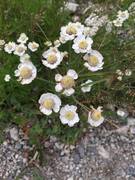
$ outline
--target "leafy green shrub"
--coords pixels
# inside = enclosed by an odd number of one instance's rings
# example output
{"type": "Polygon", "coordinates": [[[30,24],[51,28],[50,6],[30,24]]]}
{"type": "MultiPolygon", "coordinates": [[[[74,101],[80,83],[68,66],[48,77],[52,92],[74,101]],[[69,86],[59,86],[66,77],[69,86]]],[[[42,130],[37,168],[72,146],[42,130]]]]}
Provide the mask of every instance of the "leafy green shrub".
{"type": "MultiPolygon", "coordinates": [[[[7,43],[10,41],[16,41],[22,32],[28,35],[29,42],[36,42],[36,44],[29,44],[28,52],[32,63],[28,65],[34,68],[34,78],[27,84],[22,85],[22,78],[19,83],[14,76],[14,72],[17,68],[20,62],[18,56],[6,53],[3,49],[0,52],[1,68],[0,83],[0,123],[2,124],[17,123],[21,128],[26,128],[33,143],[39,143],[43,138],[52,135],[60,136],[62,140],[69,142],[74,142],[82,133],[84,129],[88,127],[87,119],[88,114],[97,120],[104,120],[100,106],[104,106],[104,115],[110,111],[106,109],[106,104],[114,104],[119,107],[124,104],[127,106],[135,106],[134,95],[134,87],[135,83],[134,74],[134,36],[135,32],[134,27],[134,14],[130,12],[128,20],[124,21],[120,28],[113,25],[119,22],[111,23],[111,31],[106,30],[106,24],[100,28],[96,34],[86,42],[80,43],[80,48],[84,50],[86,45],[87,46],[91,47],[92,41],[93,40],[92,48],[97,50],[100,52],[95,52],[89,56],[83,59],[84,54],[78,53],[76,47],[72,48],[73,41],[69,41],[59,46],[59,41],[55,41],[59,38],[61,27],[67,25],[71,18],[68,12],[64,10],[62,0],[57,1],[55,0],[36,0],[32,1],[22,0],[23,1],[12,0],[14,1],[6,0],[0,4],[0,10],[1,14],[0,19],[0,35],[7,43]],[[48,109],[54,105],[48,98],[50,94],[47,97],[47,102],[42,101],[43,96],[38,104],[40,96],[45,93],[50,93],[58,95],[54,97],[56,105],[61,98],[62,107],[67,104],[77,106],[77,112],[79,116],[74,127],[70,127],[61,123],[59,117],[59,113],[53,113],[49,116],[45,115],[42,105],[48,109]],[[45,52],[49,49],[49,41],[53,42],[60,47],[58,47],[60,51],[65,53],[58,54],[57,49],[52,50],[64,59],[57,68],[51,69],[42,65],[42,60],[45,61],[46,56],[42,53],[45,52]],[[64,88],[74,87],[75,91],[73,95],[67,97],[60,92],[56,92],[55,88],[56,84],[55,77],[56,74],[61,74],[66,79],[61,79],[60,82],[64,88]],[[97,71],[88,70],[84,65],[85,61],[93,65],[96,66],[98,58],[101,60],[100,67],[97,71]],[[77,79],[75,72],[73,72],[75,80],[65,76],[69,69],[75,70],[78,75],[77,79]],[[88,92],[86,93],[82,92],[81,87],[87,87],[83,84],[88,80],[93,80],[89,83],[88,92]],[[10,74],[10,76],[5,76],[6,74],[10,74]],[[97,110],[92,107],[98,107],[97,110]],[[39,105],[41,108],[39,111],[39,105]]],[[[74,114],[70,111],[76,107],[72,107],[66,116],[70,119],[77,115],[74,109],[74,114]]],[[[21,73],[23,78],[29,78],[29,72],[27,68],[21,73]]],[[[116,18],[117,11],[109,16],[111,22],[116,18]]],[[[118,3],[124,11],[127,7],[127,3],[118,3]]],[[[54,63],[56,57],[51,56],[49,60],[51,65],[54,63]]],[[[68,29],[69,35],[75,31],[73,28],[68,29]]],[[[84,25],[79,24],[79,28],[84,25]]]]}

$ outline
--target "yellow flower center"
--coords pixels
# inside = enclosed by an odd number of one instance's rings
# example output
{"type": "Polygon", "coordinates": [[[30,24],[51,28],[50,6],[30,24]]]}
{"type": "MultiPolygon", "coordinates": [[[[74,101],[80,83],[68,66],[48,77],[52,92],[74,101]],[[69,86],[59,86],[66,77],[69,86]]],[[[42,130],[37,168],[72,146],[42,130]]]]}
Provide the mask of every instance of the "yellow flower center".
{"type": "Polygon", "coordinates": [[[62,86],[66,89],[72,88],[75,84],[75,83],[74,79],[70,76],[67,75],[63,77],[61,81],[62,86]]]}
{"type": "Polygon", "coordinates": [[[11,50],[12,49],[12,45],[10,45],[12,44],[8,45],[8,49],[11,50]]]}
{"type": "Polygon", "coordinates": [[[99,62],[97,57],[93,55],[91,55],[88,59],[89,66],[90,65],[94,67],[97,66],[97,65],[99,62]]]}
{"type": "Polygon", "coordinates": [[[75,116],[74,112],[70,111],[68,111],[67,113],[66,111],[65,118],[69,120],[73,120],[74,116],[75,116]]]}
{"type": "Polygon", "coordinates": [[[86,49],[88,46],[88,44],[86,40],[84,40],[79,43],[79,48],[84,49],[86,49]]]}
{"type": "Polygon", "coordinates": [[[102,116],[100,111],[94,110],[91,115],[92,119],[95,121],[96,121],[100,120],[102,116]]]}
{"type": "Polygon", "coordinates": [[[22,47],[18,47],[17,51],[20,53],[24,51],[24,48],[22,47]]]}
{"type": "Polygon", "coordinates": [[[45,108],[50,110],[51,109],[54,107],[54,101],[51,99],[46,99],[43,103],[43,105],[45,108]]]}
{"type": "Polygon", "coordinates": [[[78,33],[77,32],[77,31],[75,27],[71,26],[68,26],[70,27],[67,27],[66,33],[70,35],[78,33]]]}
{"type": "Polygon", "coordinates": [[[33,49],[36,49],[38,47],[37,44],[33,43],[32,46],[33,49]]]}
{"type": "Polygon", "coordinates": [[[47,60],[50,64],[54,64],[57,60],[57,59],[56,55],[52,54],[48,56],[47,60]]]}
{"type": "Polygon", "coordinates": [[[32,75],[32,70],[27,67],[23,67],[22,69],[21,67],[20,73],[20,77],[24,78],[22,79],[27,79],[31,77],[32,75]]]}

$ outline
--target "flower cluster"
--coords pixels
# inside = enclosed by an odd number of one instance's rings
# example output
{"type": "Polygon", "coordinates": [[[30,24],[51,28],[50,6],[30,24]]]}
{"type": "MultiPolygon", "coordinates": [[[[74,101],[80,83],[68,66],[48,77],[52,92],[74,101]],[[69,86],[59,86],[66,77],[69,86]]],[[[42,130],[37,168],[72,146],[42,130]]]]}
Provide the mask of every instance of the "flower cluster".
{"type": "MultiPolygon", "coordinates": [[[[79,22],[74,23],[70,22],[65,26],[61,27],[60,38],[52,43],[49,41],[44,44],[49,48],[43,52],[42,57],[42,64],[47,68],[52,70],[57,68],[63,61],[64,57],[69,54],[66,52],[60,52],[59,47],[69,41],[72,41],[72,48],[76,54],[82,54],[82,62],[84,62],[84,67],[86,67],[89,71],[94,72],[103,69],[103,65],[104,63],[102,54],[96,50],[93,50],[92,47],[93,41],[89,34],[90,33],[86,33],[87,28],[79,22]]],[[[27,45],[28,38],[25,33],[22,33],[18,39],[17,38],[17,43],[13,42],[9,42],[4,45],[4,51],[10,54],[14,53],[16,55],[20,57],[20,63],[15,71],[15,75],[18,79],[22,85],[29,84],[36,78],[37,74],[37,70],[36,68],[30,59],[29,50],[34,53],[38,49],[39,45],[35,42],[29,42],[27,45]]],[[[71,127],[80,121],[79,116],[77,112],[77,106],[67,104],[62,107],[62,101],[58,95],[48,92],[43,94],[42,94],[38,102],[40,106],[39,108],[42,113],[48,116],[54,113],[60,113],[59,117],[62,124],[66,124],[71,127]]],[[[57,73],[55,76],[56,85],[55,86],[55,90],[56,92],[68,97],[75,93],[77,81],[80,75],[73,69],[68,69],[66,73],[64,74],[57,73]]],[[[89,111],[88,118],[88,122],[93,126],[98,126],[105,120],[101,114],[102,111],[100,106],[96,109],[92,107],[89,111]]],[[[81,91],[85,93],[90,92],[91,89],[94,82],[90,79],[88,79],[80,85],[81,91]]],[[[8,75],[5,76],[5,81],[9,81],[11,77],[8,75]]]]}
{"type": "Polygon", "coordinates": [[[18,39],[17,38],[17,43],[13,42],[10,42],[6,43],[4,48],[5,52],[9,53],[9,54],[13,53],[18,56],[20,56],[20,57],[24,55],[27,49],[29,48],[30,51],[34,52],[38,49],[39,45],[38,43],[34,42],[30,42],[29,41],[28,46],[27,48],[26,44],[28,40],[28,38],[25,33],[22,33],[18,39]]]}
{"type": "Polygon", "coordinates": [[[117,79],[120,81],[122,81],[122,79],[124,75],[127,76],[131,76],[132,74],[132,70],[131,69],[127,69],[124,71],[119,70],[121,69],[117,69],[116,72],[117,76],[118,74],[117,79]]]}
{"type": "Polygon", "coordinates": [[[132,2],[129,7],[128,10],[130,14],[135,14],[135,2],[132,2]]]}
{"type": "Polygon", "coordinates": [[[118,27],[122,27],[124,21],[128,19],[129,18],[129,14],[128,10],[122,11],[120,10],[119,12],[118,10],[117,19],[113,20],[113,22],[114,26],[118,27]]]}
{"type": "MultiPolygon", "coordinates": [[[[28,50],[32,51],[30,52],[35,52],[39,48],[39,44],[33,41],[34,42],[28,42],[30,43],[26,44],[28,40],[28,38],[25,33],[21,33],[18,39],[17,38],[17,43],[13,42],[9,42],[5,44],[5,42],[3,41],[0,42],[3,43],[4,47],[4,51],[10,54],[14,53],[12,54],[19,56],[20,60],[20,64],[18,66],[17,70],[15,70],[15,76],[18,77],[18,81],[20,81],[22,85],[27,84],[28,84],[32,82],[32,80],[36,78],[37,74],[37,70],[33,63],[31,62],[29,54],[27,54],[28,50]]],[[[11,77],[9,78],[6,74],[5,79],[5,81],[8,81],[12,78],[11,77]]]]}
{"type": "Polygon", "coordinates": [[[100,27],[101,27],[107,23],[108,21],[108,16],[104,15],[106,16],[102,16],[100,17],[95,13],[91,13],[91,15],[85,19],[85,24],[89,27],[86,29],[88,34],[91,36],[97,35],[96,34],[100,27]]]}
{"type": "MultiPolygon", "coordinates": [[[[59,40],[54,41],[53,43],[49,41],[48,41],[44,44],[50,49],[45,50],[42,55],[42,61],[43,65],[50,69],[55,69],[62,63],[63,59],[67,53],[59,51],[59,47],[66,43],[66,42],[71,41],[73,42],[72,47],[75,53],[80,54],[84,54],[83,58],[84,64],[85,67],[90,71],[94,72],[103,69],[103,57],[101,53],[95,50],[92,50],[92,47],[93,41],[89,34],[90,33],[86,33],[87,27],[86,27],[79,22],[73,23],[74,22],[70,22],[65,26],[61,27],[60,36],[59,40]]],[[[55,94],[49,93],[47,93],[40,96],[39,102],[40,106],[40,110],[43,114],[48,115],[52,114],[53,112],[58,113],[56,112],[60,111],[60,120],[62,124],[66,124],[71,127],[80,120],[77,111],[77,107],[73,105],[68,104],[61,108],[60,107],[62,103],[60,98],[55,94]]],[[[79,77],[77,72],[73,69],[69,69],[65,75],[57,73],[55,76],[56,85],[55,86],[55,90],[57,93],[61,93],[66,96],[70,96],[74,94],[75,90],[76,82],[79,77]]],[[[88,121],[92,126],[96,126],[100,125],[103,121],[104,119],[101,114],[102,111],[100,107],[96,108],[98,109],[91,108],[93,109],[89,112],[88,121]]],[[[81,88],[82,92],[87,93],[85,92],[90,92],[92,85],[93,81],[89,78],[87,81],[81,84],[81,88]]]]}
{"type": "MultiPolygon", "coordinates": [[[[77,106],[71,105],[68,104],[63,107],[60,110],[61,105],[61,100],[57,95],[50,93],[45,93],[47,94],[42,94],[39,100],[40,107],[40,111],[47,116],[52,114],[53,112],[58,113],[60,111],[60,116],[59,116],[61,123],[65,125],[66,124],[71,127],[73,126],[80,121],[80,119],[77,112],[77,106]]],[[[93,108],[89,111],[88,118],[88,123],[92,126],[98,127],[102,122],[103,124],[104,118],[101,113],[102,113],[101,107],[99,107],[96,109],[92,107],[93,108]]]]}

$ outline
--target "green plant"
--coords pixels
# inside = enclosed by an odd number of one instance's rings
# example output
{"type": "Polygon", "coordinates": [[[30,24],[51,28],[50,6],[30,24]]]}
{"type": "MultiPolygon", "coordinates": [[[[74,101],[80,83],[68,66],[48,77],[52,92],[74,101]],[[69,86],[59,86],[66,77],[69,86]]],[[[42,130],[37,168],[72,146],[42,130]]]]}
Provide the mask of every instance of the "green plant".
{"type": "MultiPolygon", "coordinates": [[[[60,28],[71,20],[69,13],[63,9],[63,1],[49,0],[39,0],[29,1],[25,0],[19,1],[15,0],[13,1],[5,0],[0,5],[0,10],[1,14],[0,19],[0,33],[1,39],[3,39],[7,42],[16,40],[22,32],[26,33],[30,41],[36,41],[39,45],[39,49],[34,53],[29,52],[30,54],[32,63],[36,66],[38,72],[37,78],[29,84],[23,85],[19,82],[17,82],[14,76],[14,71],[20,62],[17,56],[10,55],[0,50],[1,68],[0,83],[0,106],[1,110],[0,117],[0,121],[2,124],[15,123],[24,128],[24,127],[28,129],[29,135],[32,142],[39,144],[45,136],[47,138],[51,135],[55,135],[67,142],[71,143],[75,142],[82,133],[84,128],[88,128],[87,119],[87,115],[93,105],[94,107],[103,106],[106,112],[106,104],[111,103],[121,107],[123,103],[130,107],[135,105],[134,97],[132,94],[134,91],[134,70],[133,68],[135,55],[133,46],[134,42],[134,20],[133,22],[134,15],[131,15],[122,28],[117,28],[113,26],[111,32],[106,32],[105,26],[101,27],[97,34],[93,38],[94,42],[92,48],[100,51],[104,58],[104,65],[102,71],[92,72],[83,66],[84,62],[83,55],[76,54],[72,48],[72,42],[68,40],[67,44],[63,44],[59,47],[60,51],[68,51],[68,57],[63,59],[63,62],[59,65],[57,69],[50,70],[42,65],[41,60],[42,59],[41,54],[49,48],[43,44],[47,41],[53,42],[59,38],[60,28]],[[38,101],[41,95],[48,92],[59,95],[63,105],[70,104],[78,106],[78,110],[80,118],[80,122],[76,126],[72,128],[62,125],[59,119],[59,114],[54,113],[50,116],[43,115],[39,110],[39,106],[38,101]],[[68,69],[73,69],[78,73],[79,77],[76,81],[75,94],[69,97],[64,96],[60,93],[56,93],[55,88],[56,83],[55,80],[55,75],[59,73],[64,76],[67,73],[68,69]],[[92,85],[92,90],[86,94],[81,92],[81,84],[87,80],[90,79],[94,81],[88,85],[92,85]],[[117,79],[118,76],[116,72],[117,68],[121,70],[124,74],[127,68],[132,71],[132,76],[124,76],[122,82],[117,79]],[[4,81],[5,74],[10,74],[12,78],[8,83],[4,81]]],[[[122,8],[127,7],[127,3],[119,3],[122,8]]],[[[110,19],[116,16],[112,11],[110,19]]],[[[100,114],[96,114],[96,118],[100,114]]]]}

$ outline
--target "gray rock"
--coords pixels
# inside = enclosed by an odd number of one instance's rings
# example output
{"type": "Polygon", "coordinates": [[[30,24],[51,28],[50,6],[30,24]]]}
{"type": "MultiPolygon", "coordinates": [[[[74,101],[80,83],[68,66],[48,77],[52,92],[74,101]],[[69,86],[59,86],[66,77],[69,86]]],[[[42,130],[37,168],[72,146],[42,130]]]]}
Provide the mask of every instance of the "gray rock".
{"type": "Polygon", "coordinates": [[[85,154],[85,150],[83,145],[79,145],[78,148],[78,152],[80,156],[80,158],[83,158],[85,154]]]}
{"type": "Polygon", "coordinates": [[[19,133],[17,128],[16,127],[12,127],[14,128],[11,128],[9,132],[10,132],[10,136],[14,141],[18,141],[19,137],[19,133]]]}
{"type": "Polygon", "coordinates": [[[99,146],[98,148],[98,152],[103,158],[108,159],[110,158],[109,152],[102,146],[99,146]]]}
{"type": "Polygon", "coordinates": [[[129,126],[134,126],[135,124],[135,118],[131,117],[130,117],[127,119],[128,123],[129,126]]]}
{"type": "Polygon", "coordinates": [[[78,153],[76,152],[74,152],[73,157],[73,161],[76,165],[77,164],[80,162],[80,157],[78,153]]]}
{"type": "Polygon", "coordinates": [[[135,177],[135,166],[134,165],[130,165],[127,169],[126,171],[127,175],[130,175],[135,177]]]}
{"type": "Polygon", "coordinates": [[[72,176],[67,179],[68,180],[74,180],[74,177],[72,176]]]}

